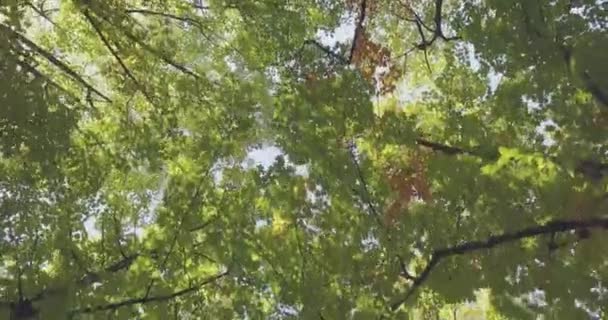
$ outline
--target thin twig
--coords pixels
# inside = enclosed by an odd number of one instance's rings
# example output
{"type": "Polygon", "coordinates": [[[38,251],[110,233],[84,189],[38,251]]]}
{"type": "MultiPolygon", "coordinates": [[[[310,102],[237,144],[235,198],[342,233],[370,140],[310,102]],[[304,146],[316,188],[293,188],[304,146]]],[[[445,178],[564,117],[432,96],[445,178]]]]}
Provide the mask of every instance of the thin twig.
{"type": "Polygon", "coordinates": [[[369,190],[368,185],[362,170],[354,152],[355,145],[354,141],[352,147],[349,147],[349,153],[357,174],[358,180],[361,182],[363,190],[365,194],[363,198],[368,206],[370,211],[374,216],[377,220],[380,225],[382,225],[380,218],[381,216],[376,209],[372,201],[371,194],[369,190]]]}

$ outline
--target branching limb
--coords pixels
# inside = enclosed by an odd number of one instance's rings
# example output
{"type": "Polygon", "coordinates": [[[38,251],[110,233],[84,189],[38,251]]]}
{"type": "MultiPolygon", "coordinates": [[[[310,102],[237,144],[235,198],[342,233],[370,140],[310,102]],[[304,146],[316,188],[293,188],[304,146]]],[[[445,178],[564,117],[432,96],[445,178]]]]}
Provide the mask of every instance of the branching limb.
{"type": "MultiPolygon", "coordinates": [[[[157,49],[149,45],[143,41],[130,31],[124,28],[120,28],[122,33],[130,40],[138,44],[145,50],[164,62],[185,74],[186,74],[196,79],[202,78],[198,74],[168,57],[157,49]]],[[[103,19],[111,25],[115,26],[111,19],[103,15],[98,15],[103,19]]]]}
{"type": "Polygon", "coordinates": [[[25,5],[32,9],[38,15],[46,20],[54,26],[56,27],[57,25],[48,15],[48,14],[44,12],[42,8],[39,8],[37,7],[32,3],[28,1],[28,2],[25,3],[25,5]]]}
{"type": "Polygon", "coordinates": [[[216,216],[201,224],[190,228],[190,229],[187,230],[190,232],[196,232],[204,229],[219,219],[219,215],[216,215],[216,216]]]}
{"type": "Polygon", "coordinates": [[[515,232],[505,233],[495,236],[491,236],[484,240],[472,241],[453,246],[435,250],[430,255],[431,258],[420,274],[416,276],[410,289],[405,293],[404,297],[395,302],[391,306],[391,310],[395,311],[403,305],[428,278],[435,267],[443,260],[458,255],[463,255],[475,251],[486,249],[491,249],[497,246],[529,238],[547,234],[552,234],[571,231],[576,231],[592,229],[608,229],[608,217],[600,217],[584,220],[557,220],[551,221],[543,225],[532,226],[515,232]]]}
{"type": "Polygon", "coordinates": [[[138,80],[131,71],[126,65],[119,55],[117,51],[113,48],[109,41],[103,34],[99,25],[89,13],[85,10],[83,14],[98,36],[104,45],[112,55],[117,61],[123,70],[125,74],[135,85],[138,89],[145,97],[147,101],[154,105],[155,105],[154,101],[145,88],[138,80]]]}
{"type": "Polygon", "coordinates": [[[421,39],[420,43],[414,45],[412,49],[407,50],[404,54],[399,55],[398,57],[403,57],[413,51],[413,49],[423,50],[425,55],[425,61],[430,71],[430,66],[428,60],[428,55],[427,50],[438,38],[446,42],[462,39],[458,36],[453,36],[449,37],[444,35],[442,24],[442,16],[443,0],[435,0],[435,9],[433,19],[434,26],[432,27],[427,26],[419,15],[407,4],[403,4],[414,17],[413,19],[400,17],[402,19],[416,24],[418,33],[419,33],[421,39]],[[427,38],[423,29],[423,28],[432,33],[432,37],[427,38]]]}
{"type": "Polygon", "coordinates": [[[8,33],[12,37],[25,45],[35,52],[43,57],[52,64],[60,69],[74,80],[89,90],[102,98],[105,102],[111,102],[112,100],[98,90],[92,85],[82,78],[78,73],[73,70],[66,64],[57,58],[52,54],[39,46],[31,40],[25,36],[14,30],[9,26],[1,22],[0,23],[0,29],[8,33]]]}
{"type": "Polygon", "coordinates": [[[153,296],[128,299],[113,303],[103,305],[93,306],[77,309],[70,312],[71,315],[90,313],[120,309],[118,308],[129,306],[144,304],[155,302],[162,302],[172,300],[181,296],[189,294],[198,291],[204,286],[215,282],[228,275],[230,270],[227,270],[204,280],[193,286],[165,295],[153,296]]]}
{"type": "MultiPolygon", "coordinates": [[[[419,145],[432,150],[438,152],[448,155],[467,155],[475,157],[488,162],[497,160],[498,154],[498,150],[490,153],[486,153],[474,150],[469,150],[461,148],[430,141],[419,137],[415,142],[419,145]]],[[[580,160],[574,170],[588,179],[595,182],[599,181],[604,177],[608,176],[608,164],[592,160],[580,160]]],[[[562,167],[566,167],[555,157],[548,157],[549,160],[562,167]]]]}

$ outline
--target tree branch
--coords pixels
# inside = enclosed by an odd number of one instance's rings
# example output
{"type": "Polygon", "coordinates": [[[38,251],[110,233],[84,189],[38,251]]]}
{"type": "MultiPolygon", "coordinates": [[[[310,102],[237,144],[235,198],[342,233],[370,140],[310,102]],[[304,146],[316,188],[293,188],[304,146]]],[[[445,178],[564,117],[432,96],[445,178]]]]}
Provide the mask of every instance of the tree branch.
{"type": "Polygon", "coordinates": [[[495,160],[495,158],[489,157],[480,153],[460,148],[429,141],[425,139],[421,138],[417,138],[416,141],[417,144],[422,146],[447,155],[469,155],[478,157],[482,158],[486,160],[495,160]]]}
{"type": "Polygon", "coordinates": [[[128,269],[132,264],[140,255],[141,254],[135,253],[130,255],[129,255],[118,261],[105,268],[106,273],[107,272],[114,273],[119,271],[122,270],[128,269]]]}
{"type": "Polygon", "coordinates": [[[38,15],[46,20],[54,26],[57,27],[56,23],[44,12],[42,8],[39,8],[34,5],[34,4],[30,2],[26,2],[25,4],[34,11],[38,15]]]}
{"type": "Polygon", "coordinates": [[[77,73],[74,71],[67,65],[52,54],[39,46],[31,40],[26,37],[18,32],[14,30],[4,23],[0,22],[0,29],[1,29],[7,32],[12,36],[43,57],[52,64],[60,69],[74,80],[92,92],[96,94],[101,97],[104,101],[109,102],[113,101],[105,95],[99,91],[85,80],[77,73]]]}
{"type": "MultiPolygon", "coordinates": [[[[150,53],[167,64],[184,73],[196,79],[202,78],[198,74],[168,57],[158,50],[152,47],[144,42],[128,30],[120,28],[123,34],[130,40],[142,46],[142,48],[150,53]]],[[[107,17],[103,15],[98,15],[110,24],[116,27],[112,21],[107,17]]]]}
{"type": "Polygon", "coordinates": [[[328,56],[336,60],[341,64],[343,65],[347,65],[350,63],[346,58],[327,47],[315,40],[309,40],[311,39],[304,41],[304,45],[308,44],[313,45],[322,51],[328,56]]]}
{"type": "Polygon", "coordinates": [[[193,3],[192,6],[193,8],[201,10],[209,10],[210,8],[211,7],[205,6],[198,4],[193,3]]]}
{"type": "MultiPolygon", "coordinates": [[[[134,253],[134,254],[123,256],[123,259],[119,260],[104,268],[104,271],[110,273],[115,273],[120,271],[129,269],[133,262],[141,255],[138,253],[134,253]]],[[[94,283],[99,283],[102,279],[100,274],[96,272],[87,271],[85,274],[78,282],[79,285],[88,286],[94,283]]]]}
{"type": "MultiPolygon", "coordinates": [[[[413,22],[417,25],[417,29],[421,39],[420,43],[414,45],[413,49],[423,50],[425,54],[425,60],[429,69],[430,69],[427,54],[427,48],[431,46],[437,39],[441,39],[447,42],[455,40],[459,40],[462,39],[458,36],[447,37],[443,32],[442,25],[442,14],[443,0],[435,0],[435,9],[433,19],[434,28],[428,27],[417,13],[408,5],[404,4],[414,17],[414,19],[409,19],[401,18],[407,21],[413,22]],[[432,33],[432,38],[427,39],[422,28],[423,27],[432,33]]],[[[413,50],[412,49],[405,51],[407,52],[398,56],[399,57],[403,57],[413,50]]]]}
{"type": "Polygon", "coordinates": [[[416,277],[412,276],[408,271],[404,261],[402,257],[398,255],[397,256],[401,271],[400,275],[406,279],[411,281],[415,281],[416,279],[416,277]]]}
{"type": "Polygon", "coordinates": [[[380,225],[382,225],[380,218],[381,216],[376,209],[373,203],[370,191],[369,190],[367,182],[354,152],[356,146],[353,140],[351,147],[349,145],[349,153],[357,174],[357,179],[361,182],[363,190],[365,194],[364,196],[364,200],[368,206],[370,211],[374,216],[377,220],[380,225]]]}
{"type": "Polygon", "coordinates": [[[54,87],[65,94],[70,98],[76,102],[81,103],[81,99],[80,99],[63,87],[51,79],[33,66],[29,64],[24,61],[22,61],[15,57],[15,62],[20,66],[27,71],[31,73],[35,76],[43,80],[50,85],[54,87]]]}
{"type": "Polygon", "coordinates": [[[205,228],[213,223],[219,219],[219,216],[216,215],[216,216],[201,224],[190,228],[190,229],[187,230],[190,232],[196,232],[201,230],[205,228]]]}
{"type": "Polygon", "coordinates": [[[357,20],[357,24],[355,28],[353,39],[353,44],[352,44],[348,59],[348,64],[351,64],[353,62],[354,54],[357,48],[356,49],[358,39],[364,31],[363,26],[366,16],[367,4],[367,0],[362,0],[359,9],[359,15],[357,20]]]}
{"type": "Polygon", "coordinates": [[[592,228],[608,229],[608,217],[598,217],[585,220],[554,220],[542,225],[533,226],[515,232],[505,233],[495,236],[491,236],[484,240],[471,241],[450,247],[435,250],[430,254],[431,258],[425,267],[419,275],[415,277],[412,285],[402,298],[395,302],[391,306],[391,310],[394,311],[401,307],[428,278],[435,267],[443,260],[453,256],[466,254],[475,251],[485,249],[490,249],[500,245],[542,235],[577,230],[584,230],[592,228]]]}
{"type": "Polygon", "coordinates": [[[229,274],[229,271],[227,270],[204,280],[196,285],[177,291],[167,295],[163,295],[147,297],[127,299],[122,301],[117,302],[104,305],[92,306],[74,310],[69,313],[72,315],[86,313],[92,313],[102,311],[115,310],[122,307],[155,302],[160,302],[174,299],[181,296],[200,290],[203,286],[217,281],[229,274]]]}
{"type": "Polygon", "coordinates": [[[123,70],[126,76],[133,81],[138,90],[139,90],[152,105],[156,105],[155,104],[151,96],[148,94],[146,89],[141,84],[126,65],[120,57],[118,53],[112,46],[107,38],[103,34],[99,26],[96,22],[88,12],[87,10],[83,10],[83,14],[87,20],[91,25],[98,36],[108,50],[117,61],[123,70]]]}
{"type": "Polygon", "coordinates": [[[442,16],[442,12],[443,0],[435,0],[435,13],[433,21],[434,21],[435,27],[435,34],[439,36],[439,35],[443,36],[442,27],[441,28],[442,16]]]}
{"type": "MultiPolygon", "coordinates": [[[[467,155],[479,158],[480,159],[489,162],[497,160],[498,156],[498,152],[496,151],[488,153],[472,150],[468,150],[439,143],[429,141],[419,137],[416,141],[417,144],[435,151],[448,155],[467,155]]],[[[592,160],[580,160],[574,169],[576,173],[578,173],[590,180],[596,182],[600,181],[603,177],[608,176],[608,164],[592,160]]],[[[556,157],[546,157],[559,166],[564,167],[556,157]]]]}
{"type": "Polygon", "coordinates": [[[601,103],[604,107],[608,108],[608,93],[604,92],[591,78],[588,72],[586,70],[582,75],[585,85],[587,89],[597,101],[601,103]]]}
{"type": "Polygon", "coordinates": [[[200,29],[202,29],[202,24],[198,20],[188,17],[175,15],[170,13],[160,12],[147,9],[128,9],[124,11],[129,14],[135,13],[145,15],[157,16],[179,21],[184,22],[190,23],[197,26],[200,29]]]}

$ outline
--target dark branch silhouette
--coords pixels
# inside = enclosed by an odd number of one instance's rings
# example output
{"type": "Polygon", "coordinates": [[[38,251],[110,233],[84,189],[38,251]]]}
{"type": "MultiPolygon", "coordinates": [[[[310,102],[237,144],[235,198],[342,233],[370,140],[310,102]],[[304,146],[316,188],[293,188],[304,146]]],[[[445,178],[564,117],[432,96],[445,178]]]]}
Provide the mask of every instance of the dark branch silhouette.
{"type": "MultiPolygon", "coordinates": [[[[498,158],[499,154],[496,148],[491,152],[483,152],[475,150],[469,150],[429,141],[419,137],[415,142],[419,145],[447,155],[467,155],[475,157],[487,162],[496,161],[498,158]]],[[[608,176],[608,164],[592,160],[580,160],[574,169],[576,173],[578,173],[590,180],[596,182],[600,181],[603,177],[608,176]]],[[[564,168],[564,165],[555,157],[547,157],[547,159],[564,168]]]]}
{"type": "Polygon", "coordinates": [[[74,310],[69,313],[73,316],[77,314],[88,313],[92,313],[102,311],[115,310],[122,307],[155,302],[161,302],[171,300],[184,295],[197,291],[206,285],[217,281],[229,274],[229,271],[225,271],[204,280],[196,285],[165,295],[153,296],[137,298],[128,299],[113,303],[106,304],[104,305],[92,306],[74,310]]]}
{"type": "Polygon", "coordinates": [[[111,25],[121,30],[122,34],[123,34],[130,40],[140,45],[143,49],[162,61],[180,71],[196,79],[200,79],[201,78],[198,74],[168,57],[157,49],[151,46],[143,41],[129,30],[116,26],[114,22],[108,17],[104,15],[98,13],[96,14],[111,25]]]}
{"type": "Polygon", "coordinates": [[[33,10],[34,12],[47,21],[55,27],[57,27],[57,24],[51,19],[47,13],[45,13],[42,7],[39,8],[34,5],[34,4],[30,2],[26,2],[25,5],[33,10]]]}
{"type": "Polygon", "coordinates": [[[364,196],[364,200],[369,208],[370,211],[374,216],[380,225],[382,225],[380,218],[381,216],[374,206],[371,194],[369,190],[368,184],[366,180],[358,160],[355,153],[355,148],[356,146],[354,142],[349,147],[349,154],[355,168],[357,176],[357,179],[361,182],[363,190],[365,194],[364,196]]]}
{"type": "Polygon", "coordinates": [[[14,59],[15,63],[16,63],[24,69],[32,74],[36,77],[43,80],[49,85],[55,88],[59,91],[66,95],[72,100],[78,103],[81,103],[81,99],[80,99],[70,92],[65,88],[56,82],[51,79],[33,66],[29,64],[24,61],[22,61],[18,59],[14,59]]]}
{"type": "Polygon", "coordinates": [[[162,12],[146,9],[128,9],[124,11],[129,14],[139,14],[143,15],[156,16],[164,18],[178,21],[196,26],[203,35],[207,38],[209,38],[205,33],[204,26],[199,20],[185,16],[180,16],[170,13],[162,12]]]}
{"type": "Polygon", "coordinates": [[[107,38],[103,34],[97,22],[93,19],[86,9],[83,14],[87,20],[91,25],[98,36],[108,50],[117,61],[123,70],[126,76],[132,80],[139,88],[140,86],[139,82],[136,78],[118,54],[118,53],[112,46],[107,38]]]}
{"type": "Polygon", "coordinates": [[[483,156],[472,151],[456,147],[446,145],[434,142],[432,142],[422,138],[419,138],[415,140],[417,144],[422,146],[442,153],[448,155],[457,155],[459,154],[476,156],[481,157],[483,156]]]}
{"type": "Polygon", "coordinates": [[[359,37],[361,37],[364,30],[363,26],[365,21],[367,8],[367,0],[362,0],[359,9],[359,16],[358,16],[353,38],[353,42],[351,48],[348,59],[348,64],[351,64],[353,60],[355,51],[357,50],[357,44],[359,37]]]}
{"type": "Polygon", "coordinates": [[[187,231],[191,232],[196,232],[206,228],[206,227],[210,225],[219,219],[219,216],[214,216],[214,217],[203,223],[199,225],[192,227],[187,231]]]}
{"type": "Polygon", "coordinates": [[[413,47],[397,57],[401,57],[405,56],[416,49],[423,50],[427,67],[430,71],[430,64],[428,60],[428,55],[427,51],[429,47],[433,45],[436,40],[440,39],[446,42],[462,39],[458,36],[453,36],[449,37],[444,34],[442,24],[442,16],[443,0],[435,0],[435,9],[433,19],[433,27],[428,26],[423,20],[409,5],[403,4],[406,8],[414,16],[411,18],[399,17],[402,19],[416,24],[417,30],[420,36],[421,42],[414,45],[413,47]],[[427,38],[423,28],[430,32],[433,35],[429,38],[427,38]]]}
{"type": "Polygon", "coordinates": [[[129,14],[135,13],[139,14],[146,15],[158,16],[174,20],[196,24],[200,24],[197,20],[187,17],[175,15],[170,13],[162,12],[146,9],[141,9],[136,8],[132,9],[126,9],[125,12],[129,14]]]}
{"type": "Polygon", "coordinates": [[[434,250],[430,256],[431,258],[420,274],[413,279],[412,285],[402,298],[395,302],[391,306],[391,310],[395,311],[405,303],[428,278],[435,267],[443,260],[453,256],[466,254],[475,251],[485,249],[490,249],[500,245],[532,237],[548,234],[554,234],[562,232],[587,230],[593,228],[608,229],[608,217],[598,217],[585,220],[557,220],[551,221],[543,225],[532,226],[515,232],[509,232],[494,236],[491,236],[484,240],[471,241],[450,247],[434,250]]]}
{"type": "Polygon", "coordinates": [[[312,45],[316,47],[323,52],[328,56],[336,60],[342,65],[347,65],[351,63],[343,56],[335,52],[334,51],[315,40],[306,40],[303,45],[312,45]]]}
{"type": "Polygon", "coordinates": [[[108,50],[117,61],[123,70],[123,71],[128,78],[131,79],[140,92],[144,95],[147,101],[154,105],[155,105],[154,101],[145,88],[137,79],[126,65],[119,55],[116,49],[114,49],[107,38],[103,34],[99,25],[89,13],[87,10],[83,10],[83,14],[87,20],[91,25],[98,36],[108,50]]]}
{"type": "Polygon", "coordinates": [[[585,71],[582,76],[586,87],[587,87],[587,89],[597,101],[601,103],[604,107],[608,108],[608,92],[603,91],[591,78],[588,72],[586,71],[585,71]]]}
{"type": "Polygon", "coordinates": [[[78,73],[73,70],[66,64],[57,58],[52,54],[39,46],[31,40],[26,37],[18,32],[14,30],[9,26],[1,22],[0,23],[0,29],[5,31],[11,36],[28,47],[32,50],[37,53],[43,57],[49,62],[60,69],[74,80],[79,83],[86,88],[100,97],[107,102],[112,102],[112,100],[98,90],[92,85],[82,78],[78,73]]]}
{"type": "Polygon", "coordinates": [[[403,259],[401,256],[397,255],[397,256],[401,271],[400,276],[404,277],[406,279],[411,281],[415,281],[416,279],[407,269],[407,268],[403,259]]]}

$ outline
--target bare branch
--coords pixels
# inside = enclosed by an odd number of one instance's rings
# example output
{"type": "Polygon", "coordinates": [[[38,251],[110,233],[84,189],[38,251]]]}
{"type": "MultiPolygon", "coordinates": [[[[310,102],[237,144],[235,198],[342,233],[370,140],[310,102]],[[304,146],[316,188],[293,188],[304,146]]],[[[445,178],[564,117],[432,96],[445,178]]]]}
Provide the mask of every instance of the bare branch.
{"type": "Polygon", "coordinates": [[[210,8],[210,7],[197,4],[192,4],[192,7],[196,9],[203,10],[209,10],[210,8]]]}
{"type": "MultiPolygon", "coordinates": [[[[608,109],[608,92],[603,91],[593,80],[589,74],[587,69],[581,75],[584,85],[585,89],[602,105],[608,109]]],[[[572,60],[573,48],[562,45],[557,46],[562,53],[567,71],[569,76],[573,76],[572,64],[572,60]]]]}
{"type": "Polygon", "coordinates": [[[127,256],[105,268],[105,271],[108,272],[114,273],[123,270],[128,269],[132,264],[140,255],[136,253],[127,256]]]}

